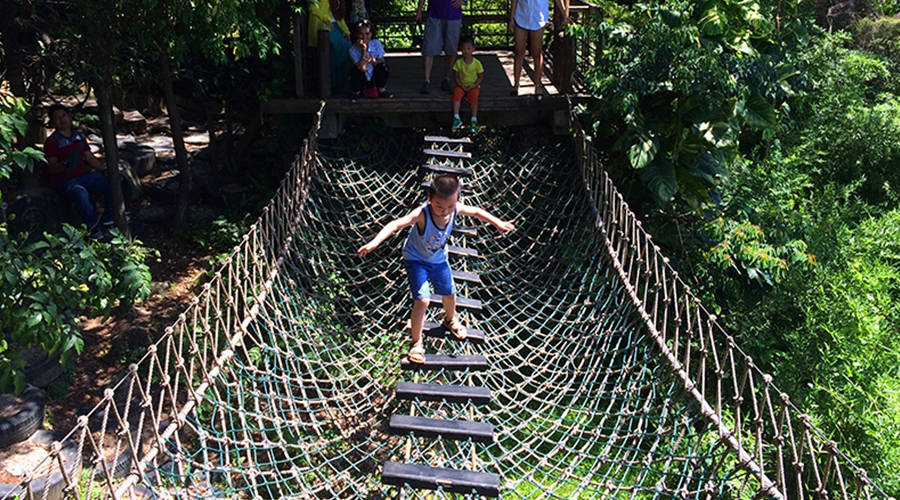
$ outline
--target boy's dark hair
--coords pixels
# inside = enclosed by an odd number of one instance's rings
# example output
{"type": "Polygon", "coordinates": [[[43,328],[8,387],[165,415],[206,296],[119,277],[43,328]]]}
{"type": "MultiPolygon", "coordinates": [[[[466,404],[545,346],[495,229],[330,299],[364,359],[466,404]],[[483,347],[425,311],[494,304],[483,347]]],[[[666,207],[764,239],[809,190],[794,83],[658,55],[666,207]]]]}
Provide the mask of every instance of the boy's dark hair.
{"type": "Polygon", "coordinates": [[[466,43],[470,44],[474,47],[475,46],[473,37],[469,35],[464,35],[460,37],[458,47],[461,51],[461,49],[466,43]]]}
{"type": "Polygon", "coordinates": [[[444,199],[448,199],[458,194],[460,185],[456,176],[445,174],[434,177],[431,188],[431,194],[444,199]]]}
{"type": "Polygon", "coordinates": [[[47,116],[48,120],[52,120],[53,116],[56,111],[62,110],[66,112],[66,113],[70,113],[69,109],[65,106],[61,104],[53,104],[47,108],[47,116]]]}
{"type": "Polygon", "coordinates": [[[355,39],[359,31],[364,27],[368,27],[374,40],[375,36],[376,25],[370,20],[366,18],[358,21],[351,26],[352,34],[352,38],[355,39]]]}

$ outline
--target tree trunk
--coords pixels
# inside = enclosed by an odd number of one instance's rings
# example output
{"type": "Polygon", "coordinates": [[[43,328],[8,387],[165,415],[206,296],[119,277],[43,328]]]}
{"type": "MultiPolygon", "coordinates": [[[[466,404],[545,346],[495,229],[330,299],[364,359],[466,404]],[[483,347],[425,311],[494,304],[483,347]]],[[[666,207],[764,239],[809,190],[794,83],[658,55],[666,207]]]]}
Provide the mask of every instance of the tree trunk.
{"type": "Polygon", "coordinates": [[[94,84],[98,105],[101,124],[106,165],[106,175],[111,189],[113,214],[117,226],[124,235],[130,238],[130,233],[125,215],[124,197],[123,197],[121,177],[118,164],[118,153],[110,91],[111,76],[108,56],[103,49],[97,51],[98,59],[98,68],[100,72],[100,77],[94,84]]]}
{"type": "Polygon", "coordinates": [[[175,225],[177,230],[185,227],[187,220],[187,212],[192,180],[191,168],[187,160],[187,154],[184,141],[182,120],[176,102],[173,84],[171,67],[167,48],[163,46],[160,55],[160,67],[167,110],[172,134],[177,166],[179,171],[179,188],[176,212],[176,218],[175,225]]]}

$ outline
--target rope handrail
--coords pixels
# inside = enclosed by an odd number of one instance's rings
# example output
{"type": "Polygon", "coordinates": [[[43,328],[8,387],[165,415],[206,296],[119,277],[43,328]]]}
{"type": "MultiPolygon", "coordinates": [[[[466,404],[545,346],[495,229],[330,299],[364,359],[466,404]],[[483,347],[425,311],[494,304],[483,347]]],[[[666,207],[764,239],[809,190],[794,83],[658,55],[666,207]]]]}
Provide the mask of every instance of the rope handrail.
{"type": "Polygon", "coordinates": [[[719,437],[738,453],[741,466],[756,476],[758,493],[777,498],[802,498],[838,494],[842,498],[871,498],[873,491],[887,499],[887,494],[869,479],[865,471],[850,460],[773,382],[772,376],[763,372],[705,308],[672,266],[624,200],[603,168],[570,103],[570,116],[576,139],[577,158],[589,200],[595,215],[595,223],[605,242],[605,248],[641,317],[674,372],[702,408],[701,414],[719,429],[719,437]]]}
{"type": "MultiPolygon", "coordinates": [[[[53,488],[46,485],[61,477],[61,493],[65,496],[91,498],[106,490],[116,499],[128,497],[134,485],[147,480],[145,473],[159,469],[151,464],[167,447],[167,439],[180,444],[188,425],[186,416],[194,410],[218,372],[223,370],[264,300],[303,211],[311,168],[314,162],[324,105],[323,101],[301,149],[271,200],[213,277],[174,322],[137,362],[131,364],[122,378],[104,392],[103,399],[85,414],[78,417],[76,425],[52,445],[49,455],[22,477],[18,485],[11,485],[0,498],[46,498],[53,488]],[[76,466],[91,467],[81,475],[70,472],[79,468],[66,463],[60,443],[77,442],[76,466]],[[80,463],[86,447],[93,460],[88,464],[80,463]],[[49,471],[50,480],[35,476],[38,470],[49,471]]],[[[182,470],[181,464],[175,463],[173,467],[182,470]]]]}

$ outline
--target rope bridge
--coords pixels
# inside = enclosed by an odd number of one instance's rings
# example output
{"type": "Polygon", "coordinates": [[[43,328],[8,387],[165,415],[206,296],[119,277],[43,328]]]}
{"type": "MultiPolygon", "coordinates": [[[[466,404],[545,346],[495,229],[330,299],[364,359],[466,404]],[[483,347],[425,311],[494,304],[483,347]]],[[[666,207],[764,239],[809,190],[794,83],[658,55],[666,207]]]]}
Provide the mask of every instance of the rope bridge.
{"type": "MultiPolygon", "coordinates": [[[[609,181],[579,129],[574,142],[517,130],[478,139],[463,200],[516,222],[517,230],[501,239],[489,226],[454,237],[454,244],[477,250],[480,256],[451,255],[453,268],[474,278],[457,282],[470,307],[460,312],[478,337],[467,343],[449,339],[434,328],[426,341],[428,353],[485,356],[485,369],[400,371],[407,348],[408,290],[396,236],[363,260],[354,251],[384,223],[420,203],[427,171],[421,135],[360,130],[338,141],[319,144],[314,126],[291,172],[263,214],[212,281],[149,351],[61,441],[77,445],[77,463],[66,462],[58,445],[39,472],[23,476],[19,497],[42,498],[46,477],[60,478],[62,495],[73,498],[280,498],[433,497],[412,480],[391,481],[386,462],[498,476],[500,496],[507,498],[826,498],[886,497],[755,366],[677,276],[609,181]],[[490,423],[491,435],[438,433],[425,437],[391,427],[392,414],[490,423]],[[454,393],[428,394],[435,385],[460,387],[454,393]]],[[[429,486],[448,498],[458,485],[437,481],[429,486]]],[[[437,141],[425,147],[459,151],[459,145],[437,141]]]]}

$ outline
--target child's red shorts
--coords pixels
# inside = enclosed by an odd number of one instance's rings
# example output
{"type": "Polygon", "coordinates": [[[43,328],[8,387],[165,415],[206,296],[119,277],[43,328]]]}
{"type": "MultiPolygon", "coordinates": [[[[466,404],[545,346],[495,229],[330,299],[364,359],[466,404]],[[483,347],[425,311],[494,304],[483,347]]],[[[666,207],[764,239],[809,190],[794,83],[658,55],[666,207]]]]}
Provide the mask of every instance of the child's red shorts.
{"type": "Polygon", "coordinates": [[[454,88],[452,96],[452,102],[460,102],[465,95],[467,102],[471,105],[478,105],[479,87],[475,87],[467,91],[458,86],[454,88]]]}

